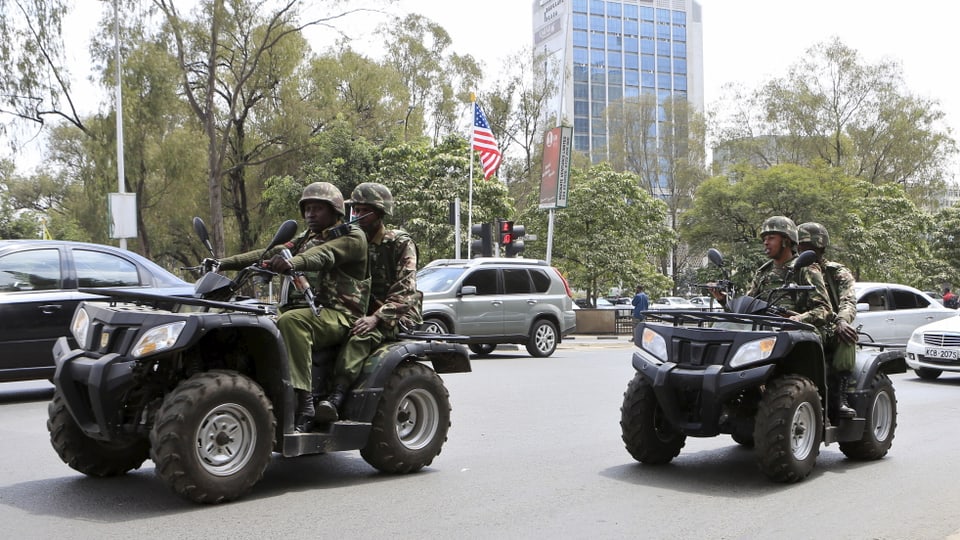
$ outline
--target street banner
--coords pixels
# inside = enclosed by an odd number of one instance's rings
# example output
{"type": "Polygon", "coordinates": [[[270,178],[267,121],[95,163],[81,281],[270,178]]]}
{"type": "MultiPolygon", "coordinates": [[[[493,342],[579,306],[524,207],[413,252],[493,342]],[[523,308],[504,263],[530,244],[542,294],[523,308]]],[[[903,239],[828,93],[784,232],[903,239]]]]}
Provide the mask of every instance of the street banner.
{"type": "Polygon", "coordinates": [[[567,203],[569,184],[569,176],[572,142],[572,127],[566,126],[560,126],[550,130],[545,134],[540,188],[539,209],[566,208],[567,203]]]}

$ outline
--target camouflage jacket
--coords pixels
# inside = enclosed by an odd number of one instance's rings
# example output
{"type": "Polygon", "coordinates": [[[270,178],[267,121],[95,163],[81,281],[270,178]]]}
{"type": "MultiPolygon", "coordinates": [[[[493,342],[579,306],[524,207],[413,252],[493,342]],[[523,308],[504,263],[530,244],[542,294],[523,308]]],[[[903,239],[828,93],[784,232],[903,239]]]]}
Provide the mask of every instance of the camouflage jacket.
{"type": "Polygon", "coordinates": [[[368,242],[368,264],[371,281],[371,295],[368,314],[377,316],[379,320],[378,324],[386,329],[409,330],[418,328],[422,322],[421,310],[422,306],[422,294],[417,289],[416,276],[418,260],[417,248],[412,238],[403,230],[389,230],[382,227],[368,242]]]}
{"type": "MultiPolygon", "coordinates": [[[[795,300],[789,295],[773,298],[774,303],[780,306],[796,312],[800,314],[799,321],[810,324],[819,329],[823,328],[832,318],[833,312],[822,270],[816,263],[802,269],[795,277],[796,284],[813,286],[814,290],[797,294],[795,300]]],[[[782,266],[778,265],[772,260],[767,261],[758,269],[746,294],[767,301],[767,293],[782,286],[787,275],[793,268],[796,258],[795,256],[782,266]]]]}
{"type": "MultiPolygon", "coordinates": [[[[267,259],[278,253],[286,246],[294,256],[291,260],[294,271],[302,271],[310,284],[319,305],[341,311],[351,321],[366,314],[370,292],[370,280],[366,273],[367,257],[367,243],[365,234],[357,225],[349,225],[347,234],[332,239],[329,229],[318,235],[308,230],[292,241],[268,251],[265,257],[267,259]]],[[[258,250],[220,259],[220,270],[237,270],[254,263],[259,259],[262,252],[258,250]]],[[[306,307],[306,300],[285,278],[283,296],[286,300],[282,307],[288,309],[295,307],[306,307]]]]}
{"type": "Polygon", "coordinates": [[[837,319],[842,320],[849,324],[853,323],[857,313],[856,305],[857,301],[854,287],[855,279],[847,267],[840,263],[821,259],[820,264],[824,270],[824,276],[832,306],[837,319]]]}

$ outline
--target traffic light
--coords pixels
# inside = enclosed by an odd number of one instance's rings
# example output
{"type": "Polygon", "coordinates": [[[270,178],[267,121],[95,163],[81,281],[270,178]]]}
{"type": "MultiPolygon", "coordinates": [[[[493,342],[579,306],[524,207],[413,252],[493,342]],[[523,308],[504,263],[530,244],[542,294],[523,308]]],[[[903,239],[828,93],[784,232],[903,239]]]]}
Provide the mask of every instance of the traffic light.
{"type": "Polygon", "coordinates": [[[492,242],[492,227],[490,223],[484,223],[482,224],[475,224],[471,226],[471,235],[480,238],[475,240],[471,240],[471,257],[479,257],[477,256],[489,257],[493,257],[492,242]]]}
{"type": "Polygon", "coordinates": [[[507,248],[514,242],[514,225],[512,221],[503,220],[499,220],[499,244],[505,248],[507,248]]]}
{"type": "Polygon", "coordinates": [[[524,241],[525,231],[525,226],[521,225],[513,225],[511,221],[511,242],[505,246],[505,255],[508,257],[512,257],[519,256],[525,249],[524,241]]]}

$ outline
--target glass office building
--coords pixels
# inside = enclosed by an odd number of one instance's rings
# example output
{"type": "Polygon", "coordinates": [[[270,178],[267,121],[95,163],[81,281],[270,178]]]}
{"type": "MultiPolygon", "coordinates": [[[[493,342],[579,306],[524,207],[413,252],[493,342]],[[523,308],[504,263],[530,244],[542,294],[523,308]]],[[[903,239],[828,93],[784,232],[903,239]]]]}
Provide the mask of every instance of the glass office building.
{"type": "Polygon", "coordinates": [[[589,154],[594,162],[607,159],[609,135],[606,118],[607,107],[611,104],[643,95],[655,95],[660,105],[670,97],[683,97],[697,110],[703,111],[702,30],[700,5],[692,0],[533,0],[534,45],[537,52],[546,52],[558,68],[559,92],[553,107],[563,125],[573,125],[574,149],[589,154]]]}

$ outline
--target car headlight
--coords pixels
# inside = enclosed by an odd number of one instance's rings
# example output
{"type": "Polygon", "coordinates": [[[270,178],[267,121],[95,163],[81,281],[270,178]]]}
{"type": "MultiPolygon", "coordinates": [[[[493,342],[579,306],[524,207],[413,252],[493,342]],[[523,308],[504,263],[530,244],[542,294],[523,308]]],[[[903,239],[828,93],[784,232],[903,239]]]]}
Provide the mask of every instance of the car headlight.
{"type": "Polygon", "coordinates": [[[75,312],[70,325],[71,332],[78,344],[82,348],[87,348],[87,339],[89,332],[89,316],[85,309],[79,307],[75,312]]]}
{"type": "Polygon", "coordinates": [[[132,350],[132,356],[138,358],[165,350],[174,346],[187,321],[180,321],[155,327],[148,331],[137,341],[132,350]]]}
{"type": "Polygon", "coordinates": [[[645,327],[641,336],[641,347],[665,363],[668,359],[666,342],[662,336],[648,327],[645,327]]]}
{"type": "Polygon", "coordinates": [[[769,357],[773,352],[776,342],[776,336],[772,336],[748,342],[741,346],[729,363],[729,367],[736,368],[762,361],[769,357]]]}

